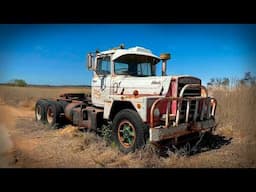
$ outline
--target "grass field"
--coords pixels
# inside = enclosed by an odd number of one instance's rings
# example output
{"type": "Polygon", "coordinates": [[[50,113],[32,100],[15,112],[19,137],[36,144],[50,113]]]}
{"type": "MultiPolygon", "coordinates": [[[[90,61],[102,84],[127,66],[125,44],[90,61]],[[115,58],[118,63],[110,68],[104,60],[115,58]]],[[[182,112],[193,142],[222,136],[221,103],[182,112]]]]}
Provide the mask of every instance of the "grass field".
{"type": "Polygon", "coordinates": [[[31,107],[33,108],[36,101],[37,100],[41,98],[55,98],[64,93],[71,93],[69,92],[76,93],[90,93],[90,89],[89,88],[77,87],[68,87],[62,88],[64,87],[20,87],[6,86],[2,85],[1,87],[0,85],[0,99],[6,103],[6,104],[14,106],[31,107]]]}
{"type": "MultiPolygon", "coordinates": [[[[164,157],[159,154],[153,146],[148,145],[143,149],[127,155],[120,153],[115,147],[108,144],[100,137],[92,133],[84,133],[80,131],[75,127],[68,125],[63,129],[55,130],[50,130],[46,126],[35,124],[33,108],[34,110],[35,101],[40,98],[55,98],[60,94],[66,92],[81,92],[88,93],[91,91],[87,88],[80,88],[32,87],[18,87],[0,86],[0,109],[4,115],[0,119],[0,124],[6,128],[1,130],[0,145],[4,146],[3,142],[9,133],[13,147],[12,156],[15,160],[3,165],[13,167],[186,167],[190,168],[199,167],[256,167],[256,121],[254,120],[256,112],[256,87],[240,87],[233,90],[221,89],[214,89],[209,91],[218,101],[216,116],[218,124],[216,136],[204,138],[200,150],[192,155],[185,156],[180,152],[189,150],[187,145],[183,146],[178,150],[167,151],[168,156],[164,157]],[[15,120],[14,124],[10,123],[15,120]]],[[[7,154],[0,150],[0,155],[7,154]]]]}

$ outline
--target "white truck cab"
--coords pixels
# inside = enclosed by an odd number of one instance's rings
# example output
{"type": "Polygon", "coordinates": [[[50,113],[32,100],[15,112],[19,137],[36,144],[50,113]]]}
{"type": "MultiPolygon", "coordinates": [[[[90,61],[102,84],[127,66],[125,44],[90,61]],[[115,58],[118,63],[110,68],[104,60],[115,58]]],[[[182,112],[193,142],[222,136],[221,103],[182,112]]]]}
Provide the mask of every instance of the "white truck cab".
{"type": "Polygon", "coordinates": [[[155,55],[148,49],[141,47],[133,47],[125,50],[121,45],[120,47],[106,51],[96,53],[95,56],[89,53],[88,60],[88,69],[93,70],[92,89],[92,103],[95,107],[104,108],[103,118],[107,120],[112,119],[121,111],[125,109],[133,110],[138,116],[143,125],[149,129],[149,138],[151,142],[156,142],[165,139],[179,136],[206,129],[212,129],[215,125],[214,116],[217,103],[215,99],[208,96],[207,89],[202,85],[200,79],[188,75],[168,76],[166,72],[166,62],[170,58],[170,54],[163,54],[159,57],[155,55]],[[156,76],[156,66],[162,59],[162,76],[156,76]]]}
{"type": "MultiPolygon", "coordinates": [[[[97,53],[94,62],[94,67],[92,83],[91,82],[92,90],[92,101],[95,106],[100,107],[104,107],[104,103],[109,101],[113,99],[113,96],[122,95],[132,95],[134,90],[138,90],[142,94],[155,95],[159,95],[161,88],[160,83],[162,86],[163,78],[155,77],[156,69],[156,64],[159,63],[160,59],[159,57],[153,54],[150,50],[140,47],[136,47],[128,49],[119,49],[101,52],[102,53],[97,53]]],[[[168,81],[169,78],[164,77],[165,81],[168,81]]]]}

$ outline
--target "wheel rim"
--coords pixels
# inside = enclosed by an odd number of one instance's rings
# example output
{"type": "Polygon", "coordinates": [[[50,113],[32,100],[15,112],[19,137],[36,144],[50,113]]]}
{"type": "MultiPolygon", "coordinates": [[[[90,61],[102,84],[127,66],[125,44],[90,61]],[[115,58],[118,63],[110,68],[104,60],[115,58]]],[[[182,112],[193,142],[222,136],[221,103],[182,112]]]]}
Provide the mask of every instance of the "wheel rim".
{"type": "Polygon", "coordinates": [[[38,105],[36,109],[36,114],[37,120],[41,120],[42,116],[42,109],[40,105],[38,105]]]}
{"type": "Polygon", "coordinates": [[[50,125],[53,121],[54,114],[52,108],[53,107],[48,107],[47,112],[47,120],[50,125]]]}
{"type": "Polygon", "coordinates": [[[134,126],[129,122],[129,121],[125,120],[121,122],[118,127],[118,138],[122,146],[125,146],[123,147],[128,148],[134,145],[136,137],[135,130],[134,126]]]}

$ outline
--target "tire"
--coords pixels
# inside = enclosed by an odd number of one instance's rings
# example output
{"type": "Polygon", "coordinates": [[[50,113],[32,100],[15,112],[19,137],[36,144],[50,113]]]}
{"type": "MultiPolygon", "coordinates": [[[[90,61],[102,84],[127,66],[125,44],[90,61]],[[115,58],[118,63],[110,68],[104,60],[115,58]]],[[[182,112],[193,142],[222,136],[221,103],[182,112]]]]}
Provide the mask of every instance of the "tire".
{"type": "Polygon", "coordinates": [[[61,111],[63,111],[63,113],[66,107],[69,103],[66,101],[59,100],[61,101],[56,101],[57,104],[61,106],[61,111]]]}
{"type": "Polygon", "coordinates": [[[113,140],[120,150],[121,151],[125,153],[134,152],[135,150],[140,148],[144,146],[146,142],[145,137],[145,125],[136,111],[129,109],[124,109],[119,112],[114,118],[112,126],[113,126],[113,130],[112,135],[113,140]]]}
{"type": "Polygon", "coordinates": [[[62,113],[62,107],[58,102],[54,101],[49,101],[47,106],[46,113],[46,122],[49,128],[55,129],[59,128],[61,122],[60,115],[61,111],[62,113]]]}
{"type": "Polygon", "coordinates": [[[38,123],[39,122],[45,123],[46,119],[46,112],[47,104],[48,104],[46,100],[41,99],[37,101],[35,107],[35,119],[38,123]]]}

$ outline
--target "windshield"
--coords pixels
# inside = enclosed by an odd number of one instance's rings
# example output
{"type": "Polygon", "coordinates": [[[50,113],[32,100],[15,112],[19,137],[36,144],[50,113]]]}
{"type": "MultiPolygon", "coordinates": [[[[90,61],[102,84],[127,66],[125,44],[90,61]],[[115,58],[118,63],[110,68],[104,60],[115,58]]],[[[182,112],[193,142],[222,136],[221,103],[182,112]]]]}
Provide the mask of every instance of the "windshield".
{"type": "Polygon", "coordinates": [[[122,56],[115,60],[114,65],[114,70],[115,74],[120,75],[143,76],[141,77],[148,76],[155,76],[155,64],[159,62],[159,60],[155,58],[143,55],[128,54],[130,55],[126,55],[122,56]]]}

